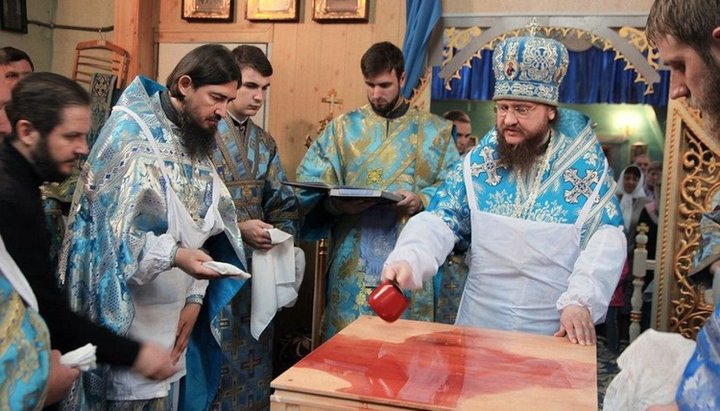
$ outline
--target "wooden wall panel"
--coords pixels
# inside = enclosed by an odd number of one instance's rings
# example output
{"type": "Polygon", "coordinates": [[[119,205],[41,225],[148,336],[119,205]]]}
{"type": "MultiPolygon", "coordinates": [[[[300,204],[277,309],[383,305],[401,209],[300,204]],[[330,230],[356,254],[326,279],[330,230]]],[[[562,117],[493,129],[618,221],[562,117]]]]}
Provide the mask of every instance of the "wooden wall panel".
{"type": "Polygon", "coordinates": [[[372,1],[369,23],[346,24],[328,23],[322,24],[312,21],[311,1],[305,2],[301,22],[294,24],[274,24],[271,58],[275,71],[273,78],[270,106],[269,130],[277,140],[283,164],[291,179],[295,178],[295,169],[307,150],[304,145],[307,134],[314,134],[320,120],[327,115],[330,106],[320,101],[333,88],[344,103],[335,109],[335,113],[339,114],[366,103],[364,84],[359,65],[360,58],[370,45],[377,41],[388,40],[400,46],[405,30],[405,3],[401,0],[372,1]]]}

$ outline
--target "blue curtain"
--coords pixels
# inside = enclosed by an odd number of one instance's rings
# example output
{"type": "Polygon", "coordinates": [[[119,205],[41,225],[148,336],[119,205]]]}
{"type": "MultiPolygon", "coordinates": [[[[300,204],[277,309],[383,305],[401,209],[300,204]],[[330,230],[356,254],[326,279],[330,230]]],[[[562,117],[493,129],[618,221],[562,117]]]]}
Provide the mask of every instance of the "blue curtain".
{"type": "MultiPolygon", "coordinates": [[[[654,84],[654,93],[645,95],[645,82],[635,82],[636,74],[634,70],[625,70],[626,62],[620,59],[615,60],[615,52],[591,48],[583,52],[569,52],[570,62],[568,72],[560,88],[560,102],[571,104],[613,103],[646,104],[663,107],[667,105],[669,94],[669,71],[660,71],[661,81],[654,84]]],[[[463,67],[460,72],[462,78],[451,80],[452,90],[445,90],[444,80],[439,77],[440,67],[433,67],[432,100],[491,100],[494,90],[494,78],[491,65],[493,52],[489,50],[482,50],[480,59],[475,58],[471,60],[471,67],[463,67]]]]}
{"type": "Polygon", "coordinates": [[[413,89],[417,84],[424,71],[427,53],[427,49],[430,36],[441,14],[441,2],[434,0],[406,0],[406,31],[403,46],[403,53],[405,60],[406,81],[402,91],[406,98],[410,97],[413,89]]]}

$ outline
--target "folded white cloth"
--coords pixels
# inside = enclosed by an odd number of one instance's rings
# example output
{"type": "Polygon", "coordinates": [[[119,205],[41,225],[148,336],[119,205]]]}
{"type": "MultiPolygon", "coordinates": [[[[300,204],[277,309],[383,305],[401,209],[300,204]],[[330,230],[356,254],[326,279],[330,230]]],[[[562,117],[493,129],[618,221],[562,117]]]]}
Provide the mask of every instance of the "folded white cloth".
{"type": "Polygon", "coordinates": [[[80,369],[82,371],[87,371],[96,368],[96,346],[90,343],[72,351],[68,352],[61,356],[60,363],[69,367],[80,369]]]}
{"type": "Polygon", "coordinates": [[[243,271],[239,268],[231,264],[215,261],[209,261],[201,264],[206,267],[211,269],[217,272],[223,276],[233,276],[240,277],[244,279],[248,279],[252,276],[248,273],[243,271]]]}
{"type": "Polygon", "coordinates": [[[603,409],[607,411],[621,410],[626,411],[643,411],[652,405],[663,405],[673,402],[684,369],[695,348],[695,342],[685,338],[681,334],[660,332],[650,329],[642,334],[631,344],[624,351],[617,360],[618,366],[621,370],[608,387],[604,401],[603,409]]]}
{"type": "Polygon", "coordinates": [[[293,245],[293,235],[274,228],[268,230],[271,237],[271,242],[276,245],[269,251],[253,250],[252,263],[252,271],[253,275],[251,309],[251,335],[257,339],[270,322],[280,308],[293,305],[297,298],[300,285],[304,274],[305,264],[304,252],[293,245]]]}

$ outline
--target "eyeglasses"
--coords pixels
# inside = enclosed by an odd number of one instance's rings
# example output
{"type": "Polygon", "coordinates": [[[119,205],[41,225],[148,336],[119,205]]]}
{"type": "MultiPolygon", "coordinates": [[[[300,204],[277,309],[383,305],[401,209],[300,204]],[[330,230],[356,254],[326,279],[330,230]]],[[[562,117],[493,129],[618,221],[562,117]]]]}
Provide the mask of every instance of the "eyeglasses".
{"type": "Polygon", "coordinates": [[[538,105],[516,105],[512,106],[505,104],[495,104],[494,110],[498,115],[502,116],[506,116],[509,112],[513,113],[515,117],[520,118],[526,118],[532,110],[533,111],[538,105]]]}

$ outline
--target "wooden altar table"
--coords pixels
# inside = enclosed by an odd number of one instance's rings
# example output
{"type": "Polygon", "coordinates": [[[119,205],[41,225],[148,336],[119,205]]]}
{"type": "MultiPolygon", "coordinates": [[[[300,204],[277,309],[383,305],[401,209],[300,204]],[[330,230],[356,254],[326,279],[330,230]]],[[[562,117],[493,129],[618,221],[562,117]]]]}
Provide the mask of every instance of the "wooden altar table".
{"type": "Polygon", "coordinates": [[[562,338],[404,320],[389,324],[377,317],[363,316],[274,380],[271,385],[275,390],[271,398],[271,409],[275,411],[304,410],[349,410],[353,409],[386,410],[392,409],[467,410],[597,410],[596,347],[575,345],[562,338]]]}

